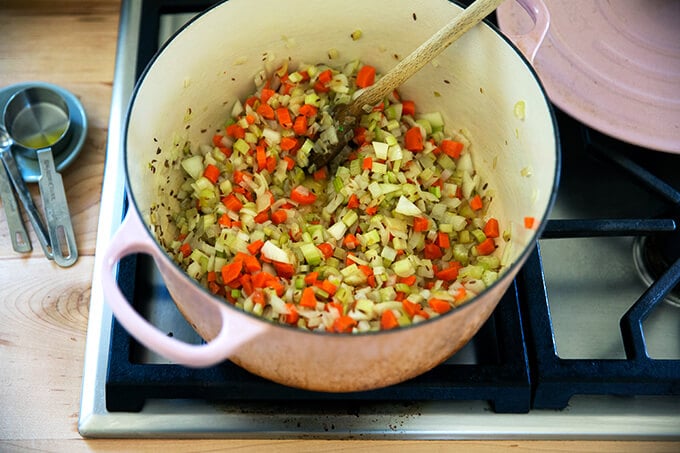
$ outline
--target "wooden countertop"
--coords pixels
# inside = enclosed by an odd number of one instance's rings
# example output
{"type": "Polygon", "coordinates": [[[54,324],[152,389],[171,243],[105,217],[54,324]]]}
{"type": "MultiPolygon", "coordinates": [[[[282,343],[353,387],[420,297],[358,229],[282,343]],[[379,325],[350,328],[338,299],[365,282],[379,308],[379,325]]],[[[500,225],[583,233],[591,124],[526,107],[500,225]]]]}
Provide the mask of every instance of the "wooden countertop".
{"type": "MultiPolygon", "coordinates": [[[[82,154],[74,164],[62,173],[75,229],[80,257],[73,267],[63,270],[45,259],[32,228],[28,227],[34,248],[32,253],[25,255],[16,254],[11,247],[4,213],[0,213],[0,411],[0,451],[157,451],[208,451],[238,449],[242,451],[280,450],[301,451],[333,450],[338,451],[389,451],[395,448],[422,451],[463,450],[473,452],[497,451],[503,449],[518,451],[678,451],[678,444],[650,442],[598,442],[580,441],[560,442],[511,440],[498,442],[486,441],[447,442],[431,441],[398,442],[394,441],[322,441],[302,440],[282,441],[260,440],[136,440],[82,439],[77,430],[83,360],[101,188],[118,27],[119,0],[92,1],[2,0],[0,4],[0,87],[27,81],[45,81],[63,86],[79,97],[87,113],[90,127],[82,154]]],[[[35,200],[39,203],[37,187],[33,183],[31,190],[35,200]]]]}

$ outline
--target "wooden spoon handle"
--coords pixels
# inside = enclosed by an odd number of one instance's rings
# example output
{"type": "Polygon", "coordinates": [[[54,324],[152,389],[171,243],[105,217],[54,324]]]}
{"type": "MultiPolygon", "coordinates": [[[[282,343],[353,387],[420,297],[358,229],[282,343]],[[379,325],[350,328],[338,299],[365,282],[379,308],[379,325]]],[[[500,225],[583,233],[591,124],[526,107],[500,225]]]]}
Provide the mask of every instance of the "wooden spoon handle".
{"type": "Polygon", "coordinates": [[[379,102],[390,93],[397,88],[471,28],[480,22],[500,5],[505,0],[476,0],[441,29],[433,35],[382,77],[373,85],[362,92],[352,103],[348,109],[351,114],[357,115],[361,113],[361,109],[366,105],[374,105],[379,102]]]}

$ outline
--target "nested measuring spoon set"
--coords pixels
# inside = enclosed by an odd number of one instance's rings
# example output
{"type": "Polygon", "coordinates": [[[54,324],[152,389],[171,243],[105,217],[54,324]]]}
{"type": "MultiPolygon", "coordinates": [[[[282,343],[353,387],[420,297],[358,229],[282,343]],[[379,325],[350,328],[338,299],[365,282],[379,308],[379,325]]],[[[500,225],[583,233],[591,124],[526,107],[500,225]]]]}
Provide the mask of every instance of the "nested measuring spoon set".
{"type": "Polygon", "coordinates": [[[62,179],[60,172],[70,164],[81,150],[87,131],[86,115],[80,102],[73,94],[58,86],[46,83],[35,82],[19,84],[0,89],[0,159],[0,195],[7,220],[13,249],[21,254],[32,251],[32,245],[23,220],[21,209],[25,211],[38,239],[46,257],[62,267],[72,266],[79,256],[62,179]],[[26,183],[38,183],[44,216],[39,211],[30,193],[26,183]]]}

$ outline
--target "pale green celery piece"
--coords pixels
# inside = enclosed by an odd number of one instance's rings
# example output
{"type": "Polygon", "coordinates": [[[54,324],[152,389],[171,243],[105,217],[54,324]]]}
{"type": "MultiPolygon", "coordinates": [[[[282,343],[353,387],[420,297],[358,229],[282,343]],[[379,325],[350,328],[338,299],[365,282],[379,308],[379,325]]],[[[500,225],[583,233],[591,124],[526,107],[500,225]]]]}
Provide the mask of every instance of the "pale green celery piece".
{"type": "Polygon", "coordinates": [[[311,265],[315,266],[321,263],[323,256],[320,250],[312,243],[311,242],[300,245],[300,250],[304,257],[306,262],[311,265]]]}
{"type": "Polygon", "coordinates": [[[396,297],[396,292],[393,287],[384,287],[379,290],[379,292],[381,301],[385,302],[388,301],[394,301],[396,297]]]}
{"type": "Polygon", "coordinates": [[[396,259],[397,255],[397,251],[394,249],[388,246],[384,246],[381,252],[380,256],[385,259],[389,262],[388,264],[392,262],[396,259]]]}
{"type": "Polygon", "coordinates": [[[374,308],[375,303],[371,300],[366,298],[361,298],[356,301],[356,304],[355,309],[360,311],[370,316],[374,315],[373,314],[374,308]]]}
{"type": "Polygon", "coordinates": [[[199,155],[196,155],[183,160],[181,163],[182,168],[195,180],[200,178],[204,170],[203,157],[199,155]]]}
{"type": "Polygon", "coordinates": [[[372,230],[362,235],[364,239],[367,246],[372,246],[370,245],[378,244],[380,241],[380,236],[377,230],[372,230]]]}
{"type": "Polygon", "coordinates": [[[346,284],[351,285],[365,284],[367,277],[359,268],[356,264],[352,264],[340,270],[343,276],[343,280],[346,284]]]}
{"type": "Polygon", "coordinates": [[[342,218],[342,222],[348,227],[350,227],[357,221],[359,217],[355,210],[349,210],[342,218]]]}
{"type": "Polygon", "coordinates": [[[242,154],[246,154],[248,153],[250,149],[250,145],[243,139],[238,139],[233,145],[233,150],[242,154]]]}
{"type": "Polygon", "coordinates": [[[425,113],[418,115],[418,119],[427,121],[433,129],[437,130],[441,129],[444,125],[444,121],[442,116],[440,112],[437,111],[433,112],[425,113]]]}
{"type": "Polygon", "coordinates": [[[487,255],[485,256],[481,256],[477,257],[477,264],[482,266],[485,270],[496,271],[500,266],[500,260],[497,256],[493,255],[487,255]]]}
{"type": "Polygon", "coordinates": [[[475,229],[471,231],[471,233],[477,242],[479,243],[483,242],[486,238],[486,236],[482,230],[480,229],[475,229]]]}
{"type": "Polygon", "coordinates": [[[432,133],[432,126],[430,122],[425,119],[421,118],[417,120],[416,119],[416,123],[422,127],[425,131],[428,136],[432,133]]]}
{"type": "Polygon", "coordinates": [[[397,276],[402,277],[407,277],[415,274],[416,270],[413,264],[410,260],[406,259],[402,259],[397,261],[392,264],[391,268],[397,276]]]}
{"type": "Polygon", "coordinates": [[[454,261],[457,261],[464,265],[467,265],[469,261],[469,250],[467,245],[459,243],[455,243],[453,247],[453,257],[454,261]]]}
{"type": "Polygon", "coordinates": [[[478,265],[468,265],[463,267],[459,271],[459,278],[465,278],[480,279],[485,271],[483,267],[478,265]]]}
{"type": "Polygon", "coordinates": [[[372,165],[372,170],[371,170],[373,173],[382,175],[386,173],[387,171],[387,165],[383,163],[377,162],[374,161],[372,165]]]}

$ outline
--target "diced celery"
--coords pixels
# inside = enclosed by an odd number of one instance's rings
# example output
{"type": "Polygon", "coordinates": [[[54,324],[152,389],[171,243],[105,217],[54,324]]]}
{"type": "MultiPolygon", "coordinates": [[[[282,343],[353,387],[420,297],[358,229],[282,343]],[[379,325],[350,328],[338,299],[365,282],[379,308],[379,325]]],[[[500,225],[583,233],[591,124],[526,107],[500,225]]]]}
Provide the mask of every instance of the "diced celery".
{"type": "Polygon", "coordinates": [[[375,154],[378,159],[387,159],[388,155],[389,146],[388,144],[383,142],[373,141],[372,144],[375,154]]]}

